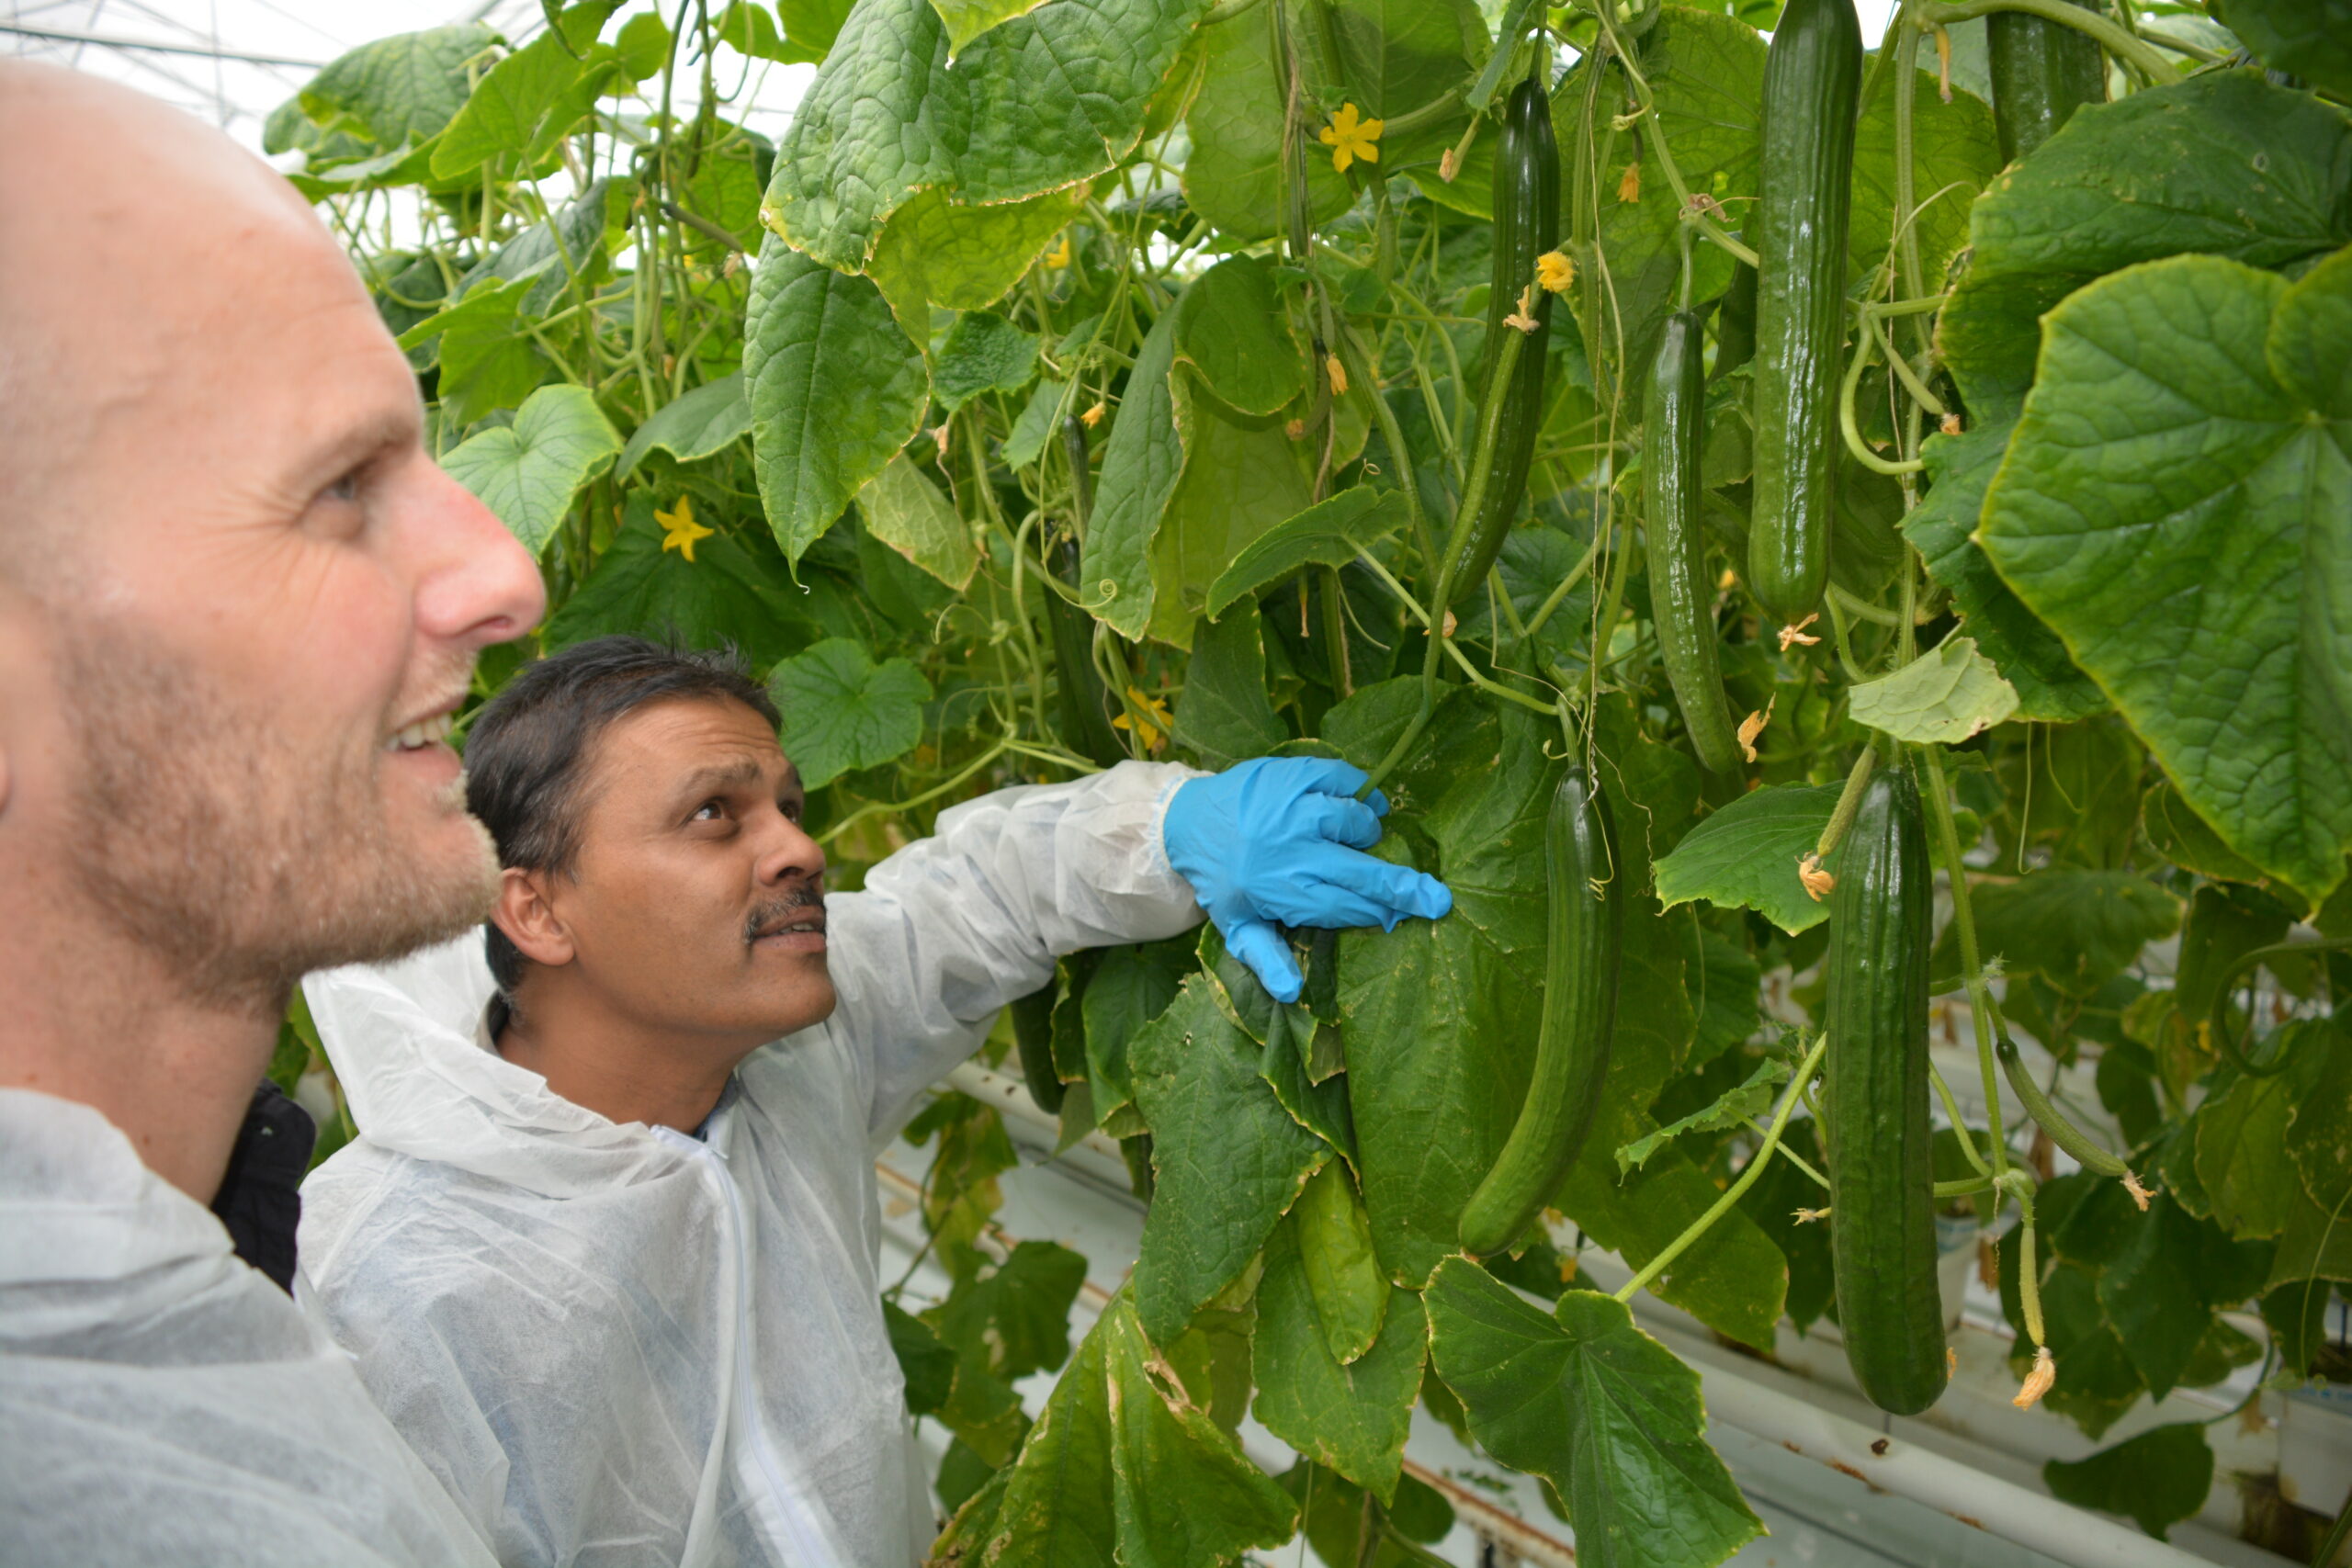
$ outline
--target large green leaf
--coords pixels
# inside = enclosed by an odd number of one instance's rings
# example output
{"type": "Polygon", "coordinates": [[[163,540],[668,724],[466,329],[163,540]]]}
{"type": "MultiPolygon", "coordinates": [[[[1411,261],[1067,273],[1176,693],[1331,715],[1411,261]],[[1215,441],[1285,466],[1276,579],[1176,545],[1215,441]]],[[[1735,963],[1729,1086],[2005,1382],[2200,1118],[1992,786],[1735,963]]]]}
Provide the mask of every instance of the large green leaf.
{"type": "Polygon", "coordinates": [[[823,636],[772,549],[747,548],[723,531],[697,540],[695,558],[663,547],[665,531],[655,516],[654,496],[638,491],[627,502],[624,524],[592,571],[551,617],[541,637],[548,651],[598,636],[619,632],[704,649],[733,644],[757,667],[765,667],[823,636]]]}
{"type": "Polygon", "coordinates": [[[795,561],[836,521],[853,497],[920,428],[929,394],[922,355],[899,328],[877,288],[867,278],[842,275],[799,255],[772,238],[763,244],[745,324],[744,363],[760,489],[771,527],[788,558],[795,561]]]}
{"type": "Polygon", "coordinates": [[[585,388],[562,386],[539,389],[524,402],[512,426],[483,431],[445,455],[442,466],[485,503],[535,557],[547,547],[581,488],[608,466],[621,446],[620,438],[585,388]]]}
{"type": "MultiPolygon", "coordinates": [[[[2233,1242],[2218,1225],[2190,1214],[2170,1194],[2158,1194],[2144,1216],[2132,1208],[2124,1217],[2120,1247],[2101,1269],[2097,1290],[2100,1304],[2152,1397],[2161,1399],[2181,1382],[2220,1307],[2235,1307],[2260,1290],[2269,1260],[2268,1247],[2233,1242]]],[[[2128,1205],[2102,1193],[2104,1201],[2120,1214],[2128,1205]]]]}
{"type": "Polygon", "coordinates": [[[1130,1043],[1129,1057],[1136,1099],[1151,1128],[1155,1187],[1134,1279],[1137,1309],[1155,1343],[1171,1344],[1194,1311],[1243,1271],[1327,1152],[1325,1144],[1289,1117],[1258,1072],[1256,1045],[1221,1010],[1210,978],[1188,977],[1176,1001],[1130,1043]]]}
{"type": "Polygon", "coordinates": [[[2310,1091],[2298,1097],[2285,1145],[2312,1203],[2333,1213],[2352,1204],[2352,1032],[2338,1025],[2309,1025],[2297,1049],[2319,1054],[2321,1060],[2296,1077],[2312,1085],[2310,1091]]]}
{"type": "Polygon", "coordinates": [[[1268,266],[1258,258],[1233,256],[1207,270],[1188,288],[1183,304],[1176,355],[1214,395],[1242,414],[1264,417],[1277,413],[1300,394],[1306,383],[1306,355],[1289,334],[1268,266]]]}
{"type": "Polygon", "coordinates": [[[982,32],[952,59],[949,30],[930,0],[869,0],[853,9],[796,113],[777,157],[767,197],[771,223],[797,248],[834,267],[864,268],[886,220],[915,193],[931,186],[949,190],[974,206],[1008,202],[1069,187],[1111,169],[1135,147],[1152,96],[1208,0],[1055,0],[982,32]]]}
{"type": "Polygon", "coordinates": [[[968,586],[978,564],[978,550],[969,528],[935,484],[901,451],[858,493],[858,504],[868,533],[944,585],[960,592],[968,586]]]}
{"type": "Polygon", "coordinates": [[[1266,754],[1290,738],[1267,694],[1261,618],[1252,606],[1200,629],[1186,675],[1186,685],[1175,716],[1177,739],[1198,752],[1205,765],[1219,769],[1246,759],[1266,754]]]}
{"type": "Polygon", "coordinates": [[[616,474],[626,478],[650,449],[661,448],[682,463],[697,461],[725,449],[751,429],[752,415],[741,372],[735,372],[702,386],[662,406],[632,434],[616,466],[616,474]]]}
{"type": "Polygon", "coordinates": [[[1407,1291],[1393,1292],[1377,1338],[1367,1352],[1344,1366],[1334,1358],[1292,1220],[1285,1220],[1273,1233],[1258,1292],[1258,1328],[1253,1358],[1258,1391],[1252,1411],[1261,1424],[1299,1452],[1387,1499],[1394,1496],[1412,1409],[1421,1381],[1427,1335],[1426,1319],[1418,1298],[1407,1291]]]}
{"type": "MultiPolygon", "coordinates": [[[[1345,89],[1365,115],[1385,118],[1421,109],[1448,89],[1470,87],[1472,74],[1490,51],[1488,28],[1474,0],[1338,0],[1328,12],[1345,89]]],[[[1384,142],[1381,161],[1392,162],[1396,153],[1384,142]]]]}
{"type": "Polygon", "coordinates": [[[620,71],[620,61],[610,49],[590,48],[584,60],[573,51],[559,30],[551,28],[503,60],[481,79],[439,138],[432,156],[432,172],[436,180],[463,179],[488,164],[533,172],[593,107],[600,90],[620,71]]]}
{"type": "Polygon", "coordinates": [[[928,189],[915,195],[891,215],[878,240],[867,269],[911,333],[929,333],[928,305],[980,310],[997,303],[1073,218],[1088,189],[1083,185],[1022,201],[986,207],[957,206],[944,190],[928,189]]]}
{"type": "Polygon", "coordinates": [[[2212,72],[2083,109],[2027,160],[2000,177],[1970,211],[1971,256],[1966,273],[1939,321],[1938,341],[1975,420],[1992,422],[2014,412],[2033,378],[2041,315],[2076,288],[2112,270],[2189,251],[2219,254],[2259,266],[2283,266],[2352,241],[2352,118],[2309,95],[2273,85],[2251,72],[2212,72]]]}
{"type": "Polygon", "coordinates": [[[1250,542],[1211,585],[1204,609],[1213,618],[1243,595],[1254,593],[1310,565],[1338,567],[1355,561],[1357,555],[1405,525],[1409,514],[1402,493],[1358,484],[1305,510],[1250,542]]]}
{"type": "MultiPolygon", "coordinates": [[[[1540,726],[1499,726],[1485,700],[1464,695],[1448,703],[1388,786],[1401,817],[1440,780],[1449,786],[1428,819],[1445,857],[1433,870],[1455,890],[1455,912],[1435,922],[1408,921],[1393,931],[1350,931],[1340,936],[1340,1003],[1348,1058],[1346,1077],[1375,1251],[1393,1280],[1419,1289],[1441,1258],[1457,1249],[1460,1213],[1501,1151],[1524,1099],[1542,1005],[1542,819],[1556,769],[1544,757],[1540,726]]],[[[1392,859],[1407,859],[1414,834],[1395,830],[1372,852],[1392,859]]],[[[1326,732],[1338,738],[1351,729],[1337,708],[1326,732]]],[[[1351,700],[1368,710],[1379,688],[1351,700]]]]}
{"type": "Polygon", "coordinates": [[[933,695],[928,682],[909,660],[894,657],[876,665],[862,645],[848,638],[830,638],[777,665],[768,685],[782,717],[781,744],[808,789],[820,788],[845,772],[881,765],[913,749],[922,736],[922,706],[933,695]]]}
{"type": "Polygon", "coordinates": [[[1189,958],[1163,944],[1142,947],[1117,946],[1104,953],[1081,998],[1081,1014],[1086,1040],[1086,1059],[1099,1123],[1107,1123],[1114,1112],[1133,1100],[1129,1051],[1134,1039],[1176,998],[1189,958]]]}
{"type": "Polygon", "coordinates": [[[1151,621],[1156,592],[1149,560],[1162,513],[1183,463],[1183,448],[1177,433],[1170,375],[1180,321],[1179,310],[1171,306],[1156,320],[1138,350],[1103,454],[1092,517],[1082,547],[1080,595],[1097,617],[1124,637],[1140,639],[1151,621]]]}
{"type": "Polygon", "coordinates": [[[1952,746],[2009,717],[2019,705],[2017,692],[1977,649],[1973,638],[1956,635],[1891,674],[1856,684],[1849,689],[1849,713],[1854,721],[1905,742],[1952,746]]]}
{"type": "Polygon", "coordinates": [[[1932,486],[1924,500],[1900,521],[1903,534],[1919,551],[1933,580],[1949,591],[1964,629],[2018,694],[2017,718],[2064,724],[2107,708],[2106,695],[2075,665],[2060,638],[2026,608],[1994,570],[1973,537],[1987,490],[2007,449],[2014,421],[1980,424],[1957,436],[1931,435],[1921,451],[1932,486]]]}
{"type": "Polygon", "coordinates": [[[438,133],[465,103],[469,89],[467,63],[488,49],[497,35],[480,23],[467,23],[381,38],[342,55],[321,70],[302,90],[300,100],[310,118],[331,129],[348,128],[361,131],[387,149],[421,142],[438,133]]]}
{"type": "Polygon", "coordinates": [[[2102,278],[2051,311],[2038,381],[1987,502],[1978,535],[1996,568],[2114,700],[2193,807],[2240,853],[2318,902],[2340,880],[2352,834],[2352,252],[2341,252],[2291,288],[2277,276],[2213,256],[2180,256],[2102,278]]]}
{"type": "Polygon", "coordinates": [[[1828,905],[1807,895],[1798,875],[1799,860],[1815,850],[1839,798],[1839,787],[1781,784],[1749,791],[1723,807],[1686,833],[1672,852],[1656,862],[1657,895],[1666,908],[1698,899],[1720,906],[1752,908],[1792,936],[1826,919],[1828,905]]]}
{"type": "Polygon", "coordinates": [[[2129,1516],[2157,1540],[2167,1540],[2167,1526],[2197,1515],[2210,1491],[2215,1459],[2200,1421],[2154,1427],[2112,1447],[2075,1461],[2049,1461],[2043,1466],[2043,1480],[2054,1496],[2077,1506],[2129,1516]]]}
{"type": "Polygon", "coordinates": [[[1706,1422],[1697,1373],[1634,1325],[1625,1305],[1590,1291],[1568,1291],[1548,1315],[1458,1257],[1441,1266],[1427,1294],[1432,1359],[1444,1383],[1461,1399],[1474,1436],[1500,1462],[1546,1477],[1564,1498],[1576,1526],[1578,1560],[1600,1568],[1701,1568],[1722,1562],[1764,1529],[1702,1436],[1706,1422]]]}
{"type": "MultiPolygon", "coordinates": [[[[1193,146],[1182,169],[1182,191],[1191,207],[1233,241],[1270,237],[1283,229],[1281,152],[1285,100],[1273,62],[1267,19],[1250,11],[1210,24],[1201,30],[1205,73],[1184,121],[1193,146]]],[[[1347,182],[1335,172],[1329,157],[1307,157],[1307,195],[1314,221],[1328,222],[1346,210],[1353,197],[1347,182]]]]}

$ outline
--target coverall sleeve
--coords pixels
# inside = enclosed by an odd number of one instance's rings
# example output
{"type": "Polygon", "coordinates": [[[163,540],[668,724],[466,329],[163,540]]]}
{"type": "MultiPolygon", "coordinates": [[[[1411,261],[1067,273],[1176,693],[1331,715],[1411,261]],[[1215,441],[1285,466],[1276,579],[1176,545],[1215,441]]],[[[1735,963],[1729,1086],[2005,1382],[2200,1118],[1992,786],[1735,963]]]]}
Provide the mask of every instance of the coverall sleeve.
{"type": "Polygon", "coordinates": [[[829,897],[829,964],[840,1000],[832,1021],[867,1072],[870,1132],[877,1144],[896,1133],[920,1091],[978,1049],[1001,1008],[1046,983],[1060,955],[1089,947],[1164,939],[1192,928],[1204,918],[1190,886],[1168,863],[1161,828],[1170,795],[1198,772],[1182,766],[1130,761],[1075,783],[1007,789],[954,807],[940,818],[935,834],[890,855],[869,872],[863,891],[829,897]]]}

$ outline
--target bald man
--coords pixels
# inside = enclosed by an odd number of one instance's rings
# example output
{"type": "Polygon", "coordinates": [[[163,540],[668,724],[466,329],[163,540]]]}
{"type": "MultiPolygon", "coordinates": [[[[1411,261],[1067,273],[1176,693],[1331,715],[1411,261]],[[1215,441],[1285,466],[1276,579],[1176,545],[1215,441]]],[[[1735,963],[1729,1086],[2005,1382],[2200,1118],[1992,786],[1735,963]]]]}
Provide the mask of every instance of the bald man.
{"type": "Polygon", "coordinates": [[[273,172],[209,129],[117,86],[24,62],[0,62],[0,1559],[11,1564],[464,1564],[492,1560],[302,1307],[241,1260],[209,1210],[297,976],[334,964],[390,958],[479,924],[491,907],[496,865],[446,739],[479,649],[526,632],[544,605],[533,561],[424,449],[416,382],[345,258],[305,203],[273,172]]]}

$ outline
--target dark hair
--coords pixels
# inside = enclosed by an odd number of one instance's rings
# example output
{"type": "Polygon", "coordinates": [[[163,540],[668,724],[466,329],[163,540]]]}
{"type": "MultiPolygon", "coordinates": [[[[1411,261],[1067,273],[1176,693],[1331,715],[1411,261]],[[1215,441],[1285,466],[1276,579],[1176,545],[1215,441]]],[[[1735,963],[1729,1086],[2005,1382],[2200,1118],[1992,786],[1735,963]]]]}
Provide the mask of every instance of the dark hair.
{"type": "MultiPolygon", "coordinates": [[[[609,636],[580,643],[527,665],[474,716],[465,746],[468,807],[490,829],[502,867],[569,874],[577,860],[582,792],[589,756],[598,738],[617,720],[647,704],[673,699],[736,701],[757,712],[773,728],[780,719],[774,704],[733,649],[705,651],[668,648],[629,636],[609,636]]],[[[493,922],[485,926],[489,966],[508,1006],[525,970],[525,956],[493,922]]],[[[492,1032],[503,1027],[508,1008],[493,1006],[492,1032]]]]}

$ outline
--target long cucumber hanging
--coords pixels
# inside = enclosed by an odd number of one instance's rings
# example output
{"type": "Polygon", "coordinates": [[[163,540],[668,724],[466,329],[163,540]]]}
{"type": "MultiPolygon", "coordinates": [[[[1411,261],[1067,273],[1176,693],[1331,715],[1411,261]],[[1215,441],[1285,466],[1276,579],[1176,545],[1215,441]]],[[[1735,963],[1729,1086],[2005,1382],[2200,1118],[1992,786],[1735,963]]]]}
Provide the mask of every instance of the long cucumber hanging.
{"type": "Polygon", "coordinates": [[[1826,584],[1835,490],[1850,184],[1863,45],[1852,0],[1789,0],[1770,45],[1765,73],[1756,246],[1758,255],[1753,386],[1755,469],[1748,558],[1749,586],[1763,607],[1785,626],[1816,612],[1826,584]]]}

